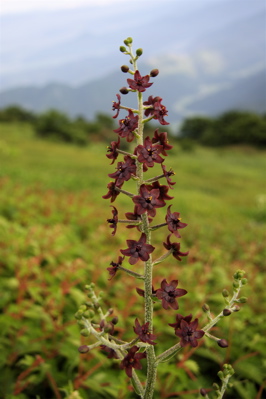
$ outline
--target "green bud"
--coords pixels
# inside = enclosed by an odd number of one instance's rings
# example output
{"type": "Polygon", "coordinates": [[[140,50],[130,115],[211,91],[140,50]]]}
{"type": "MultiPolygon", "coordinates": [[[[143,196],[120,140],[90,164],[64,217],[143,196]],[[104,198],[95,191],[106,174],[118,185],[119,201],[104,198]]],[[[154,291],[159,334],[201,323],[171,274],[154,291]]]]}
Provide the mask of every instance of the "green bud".
{"type": "Polygon", "coordinates": [[[74,316],[77,320],[80,320],[82,318],[83,314],[83,312],[77,311],[74,316]]]}
{"type": "Polygon", "coordinates": [[[128,44],[132,44],[133,40],[132,37],[128,37],[128,38],[124,40],[124,43],[128,45],[128,44]]]}
{"type": "Polygon", "coordinates": [[[214,390],[218,391],[219,389],[219,385],[217,383],[213,383],[213,386],[214,390]]]}
{"type": "Polygon", "coordinates": [[[85,327],[86,324],[84,320],[78,320],[77,323],[80,327],[85,327]]]}
{"type": "Polygon", "coordinates": [[[209,311],[210,309],[209,305],[205,303],[202,307],[202,309],[205,313],[209,311]]]}
{"type": "Polygon", "coordinates": [[[82,305],[78,308],[80,309],[78,310],[83,312],[87,310],[87,309],[86,305],[82,305]]]}
{"type": "Polygon", "coordinates": [[[124,46],[120,46],[120,51],[123,53],[127,51],[125,47],[124,46]]]}
{"type": "Polygon", "coordinates": [[[217,374],[220,379],[223,380],[224,379],[224,375],[222,371],[220,370],[217,374]]]}
{"type": "Polygon", "coordinates": [[[241,303],[246,303],[248,299],[247,297],[242,297],[238,299],[238,302],[241,303]]]}
{"type": "Polygon", "coordinates": [[[90,331],[87,329],[82,329],[80,332],[81,335],[85,337],[88,337],[90,335],[90,331]]]}
{"type": "Polygon", "coordinates": [[[91,289],[90,285],[85,285],[85,290],[90,290],[91,289]]]}
{"type": "Polygon", "coordinates": [[[239,270],[234,274],[233,278],[234,276],[234,279],[239,280],[240,280],[244,277],[245,273],[243,270],[239,270]]]}
{"type": "Polygon", "coordinates": [[[244,278],[241,280],[242,284],[242,285],[246,285],[248,281],[246,278],[244,278]]]}
{"type": "Polygon", "coordinates": [[[239,285],[239,281],[234,281],[233,284],[233,288],[239,288],[240,284],[239,285]]]}
{"type": "Polygon", "coordinates": [[[224,289],[223,288],[222,294],[224,298],[225,296],[225,298],[229,296],[229,294],[228,290],[224,289]]]}
{"type": "Polygon", "coordinates": [[[90,311],[88,310],[84,312],[83,316],[87,319],[88,319],[92,316],[90,316],[90,311]]]}
{"type": "Polygon", "coordinates": [[[143,54],[143,50],[140,48],[136,50],[136,54],[138,57],[142,55],[143,54]]]}

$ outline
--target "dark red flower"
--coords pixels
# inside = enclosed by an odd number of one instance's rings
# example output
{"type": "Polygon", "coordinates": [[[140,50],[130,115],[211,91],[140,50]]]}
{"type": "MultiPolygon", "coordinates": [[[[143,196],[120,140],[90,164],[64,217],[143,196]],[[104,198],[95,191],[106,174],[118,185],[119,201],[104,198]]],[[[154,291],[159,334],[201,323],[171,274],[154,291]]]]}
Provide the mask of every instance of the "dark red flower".
{"type": "Polygon", "coordinates": [[[159,185],[161,184],[157,181],[153,182],[152,185],[147,186],[149,190],[156,189],[158,189],[160,193],[159,197],[160,201],[161,199],[164,203],[163,207],[165,204],[164,200],[170,200],[174,198],[175,197],[172,197],[167,194],[169,189],[169,187],[165,185],[159,185]]]}
{"type": "Polygon", "coordinates": [[[173,187],[170,187],[176,184],[176,182],[172,182],[172,179],[171,181],[170,176],[176,175],[175,174],[171,168],[169,171],[166,171],[166,169],[165,165],[161,164],[163,173],[166,179],[170,189],[171,188],[173,187]]]}
{"type": "Polygon", "coordinates": [[[157,298],[162,300],[162,305],[164,309],[168,309],[169,307],[175,310],[179,308],[176,298],[183,296],[187,293],[187,291],[183,289],[178,289],[176,288],[178,284],[178,280],[172,280],[169,285],[166,280],[165,278],[161,283],[161,288],[156,291],[156,294],[157,298]]]}
{"type": "Polygon", "coordinates": [[[134,203],[136,204],[136,210],[139,215],[141,215],[146,212],[152,217],[154,217],[156,213],[155,207],[156,208],[163,207],[166,203],[158,197],[160,197],[160,191],[157,189],[151,189],[150,191],[147,185],[143,184],[140,187],[140,195],[135,196],[132,198],[134,203]]]}
{"type": "Polygon", "coordinates": [[[113,160],[111,163],[112,165],[117,158],[119,154],[117,151],[120,145],[120,139],[118,136],[118,140],[117,142],[113,141],[111,142],[110,146],[107,147],[107,152],[110,152],[110,154],[106,154],[106,157],[113,160]]]}
{"type": "Polygon", "coordinates": [[[163,147],[160,145],[153,145],[149,137],[146,137],[144,141],[144,145],[138,145],[136,149],[137,151],[138,157],[138,161],[144,164],[148,167],[153,167],[155,162],[156,163],[161,163],[165,160],[158,154],[162,151],[163,147]]]}
{"type": "Polygon", "coordinates": [[[116,190],[116,186],[117,188],[121,188],[122,184],[120,185],[119,185],[115,182],[110,182],[107,186],[108,190],[107,194],[101,197],[104,199],[108,199],[111,198],[111,202],[114,202],[116,198],[120,193],[120,192],[116,190]]]}
{"type": "Polygon", "coordinates": [[[149,258],[149,254],[150,254],[154,251],[155,247],[149,244],[146,244],[146,235],[147,234],[143,233],[142,234],[139,241],[132,240],[128,240],[126,241],[128,246],[128,248],[124,250],[120,250],[121,253],[126,256],[129,256],[129,262],[132,266],[133,265],[139,261],[140,258],[143,261],[147,261],[149,258]]]}
{"type": "Polygon", "coordinates": [[[154,133],[154,137],[152,139],[152,143],[160,144],[163,147],[162,152],[163,155],[165,156],[169,155],[166,152],[166,150],[170,150],[174,147],[173,146],[169,144],[168,138],[167,136],[167,132],[162,132],[158,134],[158,130],[160,130],[157,128],[154,133]]]}
{"type": "Polygon", "coordinates": [[[168,125],[169,123],[164,120],[164,117],[168,115],[168,112],[165,106],[161,104],[162,98],[158,97],[153,98],[152,96],[149,96],[147,102],[146,100],[143,104],[146,106],[151,106],[151,108],[146,109],[144,112],[145,116],[153,116],[154,119],[159,121],[160,124],[164,125],[168,125]]]}
{"type": "Polygon", "coordinates": [[[134,331],[139,337],[139,338],[142,342],[152,344],[150,345],[155,345],[156,343],[151,340],[157,339],[155,335],[150,333],[149,330],[149,322],[146,323],[141,326],[137,318],[136,317],[135,323],[135,327],[133,327],[134,331]]]}
{"type": "Polygon", "coordinates": [[[134,72],[134,80],[132,79],[127,79],[127,82],[129,86],[132,90],[136,90],[140,92],[142,92],[146,91],[146,88],[148,88],[154,83],[149,83],[150,76],[148,75],[147,75],[143,77],[140,74],[138,70],[134,72]]]}
{"type": "Polygon", "coordinates": [[[116,114],[112,117],[115,118],[117,118],[118,115],[120,110],[121,98],[120,94],[116,94],[116,96],[118,100],[118,102],[114,102],[113,100],[113,103],[112,110],[117,110],[116,114]]]}
{"type": "Polygon", "coordinates": [[[139,116],[138,115],[134,116],[133,112],[130,110],[128,110],[128,116],[124,119],[119,120],[120,127],[117,129],[113,131],[117,133],[118,133],[119,136],[126,139],[129,142],[133,141],[134,137],[134,136],[133,132],[137,129],[139,116]]]}
{"type": "Polygon", "coordinates": [[[118,162],[117,167],[117,171],[108,175],[109,177],[114,178],[116,179],[116,183],[119,187],[120,186],[125,182],[123,181],[128,181],[131,177],[131,176],[136,174],[136,167],[135,160],[133,159],[129,156],[125,156],[124,158],[124,162],[118,162]]]}
{"type": "MultiPolygon", "coordinates": [[[[145,291],[143,290],[144,289],[136,288],[136,290],[138,294],[139,295],[143,297],[145,296],[145,291]]],[[[156,295],[157,289],[156,291],[152,285],[152,295],[155,296],[156,296],[156,295]]]]}
{"type": "Polygon", "coordinates": [[[189,252],[181,252],[180,249],[180,243],[172,243],[170,242],[170,238],[171,234],[167,236],[167,242],[163,244],[165,248],[172,251],[173,255],[177,260],[181,261],[182,259],[181,260],[180,256],[187,256],[189,252]]]}
{"type": "Polygon", "coordinates": [[[136,345],[129,349],[127,356],[125,356],[120,365],[120,369],[125,369],[126,375],[127,373],[128,377],[132,378],[132,370],[133,368],[138,370],[142,369],[142,366],[140,362],[141,359],[146,358],[146,353],[136,353],[139,349],[136,345]]]}
{"type": "Polygon", "coordinates": [[[118,260],[116,263],[112,261],[110,264],[112,267],[107,268],[107,269],[109,272],[110,278],[107,280],[110,280],[115,276],[117,271],[119,268],[119,266],[121,266],[124,259],[125,258],[120,256],[119,255],[118,260]]]}
{"type": "Polygon", "coordinates": [[[183,320],[185,320],[188,324],[192,319],[192,314],[189,315],[184,317],[181,314],[177,314],[176,317],[176,323],[169,324],[169,326],[174,327],[175,330],[180,328],[181,322],[183,320]]]}
{"type": "Polygon", "coordinates": [[[177,212],[171,213],[170,209],[172,205],[170,205],[167,209],[167,214],[165,218],[168,228],[169,231],[179,238],[181,237],[178,231],[178,230],[183,228],[187,226],[187,224],[186,223],[182,223],[180,218],[179,217],[180,213],[177,212]]]}
{"type": "Polygon", "coordinates": [[[187,322],[187,321],[183,319],[180,323],[180,329],[176,329],[174,334],[181,338],[180,343],[181,347],[186,347],[184,346],[190,345],[193,347],[197,347],[198,345],[197,339],[199,339],[203,337],[205,333],[203,330],[197,330],[198,324],[198,319],[196,319],[192,322],[187,322]]]}
{"type": "Polygon", "coordinates": [[[112,359],[110,358],[118,359],[118,356],[114,349],[111,348],[105,345],[100,345],[101,349],[102,349],[108,353],[108,354],[107,358],[112,359]]]}
{"type": "Polygon", "coordinates": [[[115,235],[117,229],[118,217],[118,213],[117,209],[113,206],[111,207],[113,207],[112,214],[113,212],[113,217],[109,219],[107,219],[107,221],[110,225],[109,227],[114,229],[114,232],[113,230],[112,235],[115,235]]]}
{"type": "MultiPolygon", "coordinates": [[[[141,221],[141,215],[139,215],[137,211],[137,207],[135,205],[134,210],[134,212],[127,212],[125,215],[128,220],[133,221],[141,221]]],[[[134,225],[130,224],[125,227],[129,228],[133,228],[137,227],[138,231],[139,230],[139,226],[134,225]]]]}

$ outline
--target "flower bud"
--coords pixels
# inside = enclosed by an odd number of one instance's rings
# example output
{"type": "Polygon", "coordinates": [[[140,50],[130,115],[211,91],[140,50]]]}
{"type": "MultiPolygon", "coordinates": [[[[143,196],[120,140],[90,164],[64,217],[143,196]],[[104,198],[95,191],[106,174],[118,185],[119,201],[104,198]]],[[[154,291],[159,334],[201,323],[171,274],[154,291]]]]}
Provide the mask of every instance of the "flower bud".
{"type": "Polygon", "coordinates": [[[79,311],[75,313],[75,317],[78,321],[79,320],[82,318],[83,314],[83,312],[81,311],[79,311]]]}
{"type": "Polygon", "coordinates": [[[242,285],[246,285],[248,281],[246,278],[244,278],[241,280],[242,284],[242,285]]]}
{"type": "Polygon", "coordinates": [[[159,70],[158,69],[154,69],[150,71],[150,75],[151,77],[155,77],[159,74],[159,70]]]}
{"type": "Polygon", "coordinates": [[[238,299],[238,302],[241,303],[246,303],[247,301],[247,297],[242,297],[238,299]]]}
{"type": "Polygon", "coordinates": [[[89,352],[89,347],[87,345],[83,345],[79,347],[78,350],[80,353],[85,353],[89,352]]]}
{"type": "Polygon", "coordinates": [[[223,289],[222,293],[223,297],[228,297],[229,295],[229,294],[228,290],[224,289],[223,289]]]}
{"type": "Polygon", "coordinates": [[[218,384],[217,383],[213,383],[213,385],[212,385],[214,389],[214,390],[219,391],[219,389],[220,389],[218,384]]]}
{"type": "Polygon", "coordinates": [[[120,93],[125,95],[128,94],[129,91],[128,90],[126,87],[122,87],[119,91],[120,91],[120,93]]]}
{"type": "Polygon", "coordinates": [[[128,38],[124,40],[124,42],[126,45],[131,44],[132,44],[133,40],[131,37],[128,37],[128,38]]]}
{"type": "Polygon", "coordinates": [[[205,303],[202,307],[202,309],[205,313],[209,311],[210,309],[209,305],[205,303]]]}
{"type": "Polygon", "coordinates": [[[140,48],[136,50],[136,54],[138,57],[142,55],[143,53],[143,52],[142,48],[140,48]]]}
{"type": "Polygon", "coordinates": [[[125,73],[127,73],[129,71],[129,67],[126,65],[122,65],[121,67],[121,71],[125,73]]]}
{"type": "Polygon", "coordinates": [[[111,321],[112,324],[115,325],[118,323],[118,318],[116,315],[111,321]]]}
{"type": "Polygon", "coordinates": [[[207,391],[203,388],[201,388],[200,391],[201,396],[205,397],[207,395],[207,391]]]}
{"type": "Polygon", "coordinates": [[[227,340],[223,339],[219,339],[221,340],[217,341],[218,346],[221,346],[219,347],[224,348],[228,347],[228,343],[227,340]]]}
{"type": "Polygon", "coordinates": [[[235,312],[241,311],[240,310],[241,308],[237,305],[236,305],[231,309],[235,312]]]}
{"type": "Polygon", "coordinates": [[[122,53],[126,52],[126,48],[124,46],[120,46],[120,50],[122,53]]]}
{"type": "Polygon", "coordinates": [[[231,313],[230,309],[224,309],[223,312],[223,316],[229,316],[231,313]]]}
{"type": "Polygon", "coordinates": [[[90,331],[87,329],[82,329],[80,332],[81,335],[85,337],[88,337],[90,335],[90,331]]]}
{"type": "Polygon", "coordinates": [[[224,376],[223,372],[220,370],[217,374],[220,379],[223,380],[224,376]]]}

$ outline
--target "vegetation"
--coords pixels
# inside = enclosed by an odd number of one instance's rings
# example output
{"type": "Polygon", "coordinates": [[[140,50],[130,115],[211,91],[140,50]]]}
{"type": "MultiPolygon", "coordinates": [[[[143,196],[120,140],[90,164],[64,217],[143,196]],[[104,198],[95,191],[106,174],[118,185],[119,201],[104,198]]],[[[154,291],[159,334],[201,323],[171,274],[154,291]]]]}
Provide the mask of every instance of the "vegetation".
{"type": "MultiPolygon", "coordinates": [[[[78,147],[44,140],[36,136],[31,123],[0,123],[0,275],[1,305],[0,324],[1,328],[0,349],[0,397],[19,399],[74,398],[74,392],[82,398],[136,398],[122,372],[100,350],[81,355],[76,348],[89,342],[85,337],[79,338],[79,330],[74,319],[74,313],[85,297],[84,285],[93,280],[102,290],[110,292],[104,300],[111,304],[120,321],[116,327],[121,333],[129,330],[140,310],[139,298],[127,294],[132,291],[132,279],[118,274],[115,283],[108,281],[109,275],[107,268],[113,259],[113,248],[124,244],[123,233],[110,239],[110,230],[106,221],[111,213],[102,197],[107,192],[105,176],[110,160],[103,161],[107,146],[100,142],[92,142],[88,147],[78,147]]],[[[172,206],[185,215],[190,228],[182,234],[184,251],[191,251],[178,267],[169,261],[168,272],[174,278],[178,275],[191,286],[190,303],[180,302],[180,312],[186,314],[198,312],[197,317],[203,317],[198,310],[206,301],[214,313],[223,309],[224,303],[220,293],[224,287],[231,291],[232,274],[239,269],[246,270],[249,283],[243,291],[244,295],[250,298],[248,305],[243,307],[236,317],[226,318],[221,330],[218,325],[215,334],[229,340],[229,348],[223,349],[207,341],[195,352],[190,347],[160,369],[156,397],[190,399],[197,397],[199,387],[210,389],[218,371],[225,362],[231,363],[234,368],[233,387],[227,394],[227,399],[261,399],[265,396],[266,354],[266,318],[264,308],[265,299],[265,252],[266,194],[264,189],[266,161],[265,152],[247,147],[241,149],[233,147],[214,149],[195,146],[193,153],[185,151],[177,144],[168,156],[168,164],[178,171],[177,194],[172,206]]],[[[174,338],[164,312],[159,312],[159,324],[154,326],[158,332],[163,324],[167,342],[158,341],[166,349],[174,338]]],[[[127,199],[119,195],[117,199],[121,212],[127,210],[127,199]]],[[[157,247],[164,237],[163,232],[155,236],[157,247]]],[[[163,270],[155,282],[157,287],[163,276],[163,270]]]]}

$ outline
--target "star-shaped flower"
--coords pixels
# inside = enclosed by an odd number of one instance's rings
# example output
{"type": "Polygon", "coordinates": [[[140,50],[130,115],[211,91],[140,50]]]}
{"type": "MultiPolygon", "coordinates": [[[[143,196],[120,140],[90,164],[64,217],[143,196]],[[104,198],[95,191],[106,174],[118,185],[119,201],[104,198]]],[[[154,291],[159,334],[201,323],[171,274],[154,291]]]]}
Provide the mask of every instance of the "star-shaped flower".
{"type": "Polygon", "coordinates": [[[170,209],[172,205],[169,205],[167,209],[167,214],[165,218],[168,228],[169,231],[179,238],[181,237],[178,231],[178,230],[183,228],[187,226],[187,224],[182,222],[181,223],[181,218],[179,217],[180,213],[177,212],[171,213],[170,209]]]}
{"type": "Polygon", "coordinates": [[[125,356],[120,365],[120,369],[125,369],[125,371],[128,376],[128,377],[132,378],[132,369],[138,369],[138,370],[142,369],[142,366],[140,362],[141,359],[146,358],[146,353],[138,353],[136,352],[140,349],[136,345],[129,349],[127,356],[125,356]]]}
{"type": "Polygon", "coordinates": [[[150,333],[149,330],[149,322],[146,323],[141,326],[137,318],[136,317],[135,323],[135,327],[133,327],[134,331],[139,337],[139,338],[142,342],[152,344],[150,345],[154,345],[157,344],[153,341],[152,340],[156,339],[156,337],[155,335],[150,333]]]}
{"type": "Polygon", "coordinates": [[[198,324],[198,319],[196,319],[192,322],[187,322],[187,321],[183,319],[180,323],[180,329],[176,329],[174,334],[181,338],[180,343],[181,347],[186,347],[184,346],[191,345],[192,347],[196,347],[199,345],[198,344],[197,340],[203,337],[205,333],[203,330],[197,330],[198,324]]]}
{"type": "Polygon", "coordinates": [[[171,234],[167,236],[167,240],[166,244],[165,241],[163,244],[166,249],[171,250],[173,255],[177,260],[182,261],[181,256],[187,256],[189,252],[181,252],[180,249],[180,243],[172,243],[170,242],[170,238],[171,234]]]}
{"type": "Polygon", "coordinates": [[[163,148],[161,145],[153,145],[152,142],[149,137],[146,137],[144,141],[144,145],[138,145],[137,147],[138,161],[144,164],[148,167],[153,167],[155,162],[156,163],[161,163],[165,160],[159,155],[163,148]]]}
{"type": "Polygon", "coordinates": [[[135,196],[132,198],[134,203],[136,204],[136,212],[140,215],[141,215],[146,212],[153,218],[156,214],[156,210],[155,208],[163,207],[166,203],[160,198],[160,191],[157,189],[150,189],[144,184],[143,183],[140,187],[140,195],[135,196]]]}
{"type": "Polygon", "coordinates": [[[152,143],[155,143],[160,145],[163,147],[162,152],[163,155],[165,156],[169,155],[166,152],[166,150],[170,150],[174,147],[173,146],[169,144],[168,138],[167,136],[167,132],[163,132],[159,133],[158,132],[159,129],[157,128],[154,133],[154,137],[152,139],[152,143]]]}
{"type": "Polygon", "coordinates": [[[128,240],[126,241],[128,246],[128,248],[124,250],[120,250],[121,253],[126,256],[129,256],[129,262],[132,266],[140,260],[145,261],[149,260],[149,255],[154,251],[155,247],[149,244],[146,244],[146,234],[144,233],[143,232],[139,240],[139,241],[132,240],[128,240]]]}
{"type": "Polygon", "coordinates": [[[148,88],[154,83],[149,83],[150,76],[148,75],[147,75],[143,77],[140,74],[138,70],[134,73],[134,80],[132,79],[127,79],[127,82],[129,86],[132,90],[136,90],[140,92],[142,92],[146,91],[146,88],[148,88]]]}
{"type": "Polygon", "coordinates": [[[118,133],[119,136],[126,139],[129,142],[133,141],[134,137],[134,136],[133,132],[137,129],[139,116],[133,114],[132,110],[128,110],[128,115],[126,118],[119,120],[120,127],[117,129],[113,131],[117,133],[118,133]]]}
{"type": "Polygon", "coordinates": [[[110,280],[115,276],[117,271],[119,268],[119,266],[121,266],[124,259],[124,257],[119,256],[117,262],[113,262],[113,260],[110,264],[112,267],[107,268],[107,269],[109,273],[110,278],[107,280],[110,280]]]}
{"type": "Polygon", "coordinates": [[[183,289],[176,288],[178,284],[178,280],[173,280],[168,284],[165,278],[161,283],[161,288],[156,291],[156,294],[157,298],[162,300],[162,305],[164,309],[168,309],[169,307],[175,310],[179,308],[176,298],[183,296],[187,293],[187,291],[183,289]]]}
{"type": "Polygon", "coordinates": [[[112,182],[112,180],[107,186],[108,190],[107,194],[101,197],[104,199],[108,199],[111,198],[111,202],[114,202],[116,198],[120,193],[120,192],[116,190],[116,186],[117,188],[121,188],[122,184],[120,185],[119,186],[116,182],[112,182]]]}
{"type": "Polygon", "coordinates": [[[112,165],[117,158],[119,154],[117,151],[118,148],[119,150],[120,143],[120,139],[118,136],[118,140],[117,142],[113,141],[111,142],[110,146],[107,147],[107,152],[111,153],[110,154],[106,154],[106,157],[113,160],[112,161],[111,163],[112,165]]]}
{"type": "Polygon", "coordinates": [[[129,156],[125,156],[124,158],[124,162],[118,162],[117,167],[117,171],[107,175],[110,177],[116,179],[116,184],[121,187],[121,185],[125,182],[123,181],[128,181],[131,177],[131,176],[136,174],[136,164],[134,159],[133,159],[129,156]]]}

